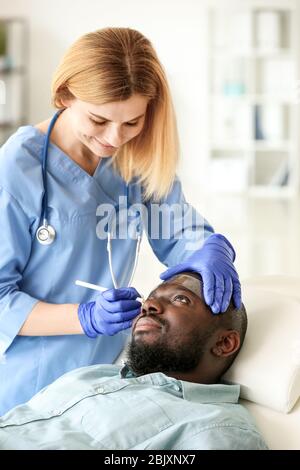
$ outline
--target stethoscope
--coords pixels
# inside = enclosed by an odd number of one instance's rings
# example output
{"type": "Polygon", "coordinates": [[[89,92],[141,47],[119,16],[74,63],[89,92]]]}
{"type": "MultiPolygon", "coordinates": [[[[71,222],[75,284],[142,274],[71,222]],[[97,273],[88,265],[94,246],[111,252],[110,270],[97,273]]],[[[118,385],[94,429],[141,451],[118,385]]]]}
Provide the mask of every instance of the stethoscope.
{"type": "MultiPolygon", "coordinates": [[[[136,239],[137,239],[134,262],[130,279],[127,286],[131,286],[137,266],[139,255],[143,231],[142,226],[142,218],[139,213],[138,219],[139,217],[140,229],[136,233],[136,239]]],[[[107,247],[109,266],[110,272],[114,287],[117,289],[119,286],[114,275],[112,263],[112,229],[107,231],[107,247]]],[[[128,184],[126,187],[126,201],[130,200],[129,199],[128,192],[128,184]]],[[[112,216],[111,216],[108,222],[108,226],[114,227],[112,223],[111,224],[112,216]]],[[[120,213],[120,207],[119,205],[116,211],[120,213]]],[[[128,215],[128,210],[126,205],[126,210],[128,215]]]]}
{"type": "Polygon", "coordinates": [[[48,128],[43,147],[42,152],[42,175],[44,191],[42,202],[42,210],[41,215],[42,225],[38,228],[36,233],[36,237],[40,244],[45,245],[49,245],[53,243],[56,236],[56,232],[53,226],[48,224],[48,199],[47,178],[46,174],[47,166],[47,162],[49,142],[51,133],[57,119],[62,111],[63,110],[59,110],[53,117],[48,128]]]}
{"type": "MultiPolygon", "coordinates": [[[[55,113],[49,125],[46,135],[42,151],[42,176],[44,191],[42,202],[42,210],[41,215],[42,225],[40,225],[36,232],[36,237],[39,243],[43,245],[51,245],[54,241],[56,236],[56,232],[53,226],[48,223],[48,199],[47,176],[47,162],[49,143],[51,133],[56,121],[63,110],[63,109],[55,113]]],[[[111,231],[108,231],[107,236],[107,246],[109,266],[111,277],[115,288],[119,288],[113,271],[112,260],[112,235],[111,231]]],[[[140,246],[142,238],[142,228],[137,235],[137,242],[134,263],[131,276],[128,285],[130,286],[132,282],[137,266],[140,249],[140,246]]]]}

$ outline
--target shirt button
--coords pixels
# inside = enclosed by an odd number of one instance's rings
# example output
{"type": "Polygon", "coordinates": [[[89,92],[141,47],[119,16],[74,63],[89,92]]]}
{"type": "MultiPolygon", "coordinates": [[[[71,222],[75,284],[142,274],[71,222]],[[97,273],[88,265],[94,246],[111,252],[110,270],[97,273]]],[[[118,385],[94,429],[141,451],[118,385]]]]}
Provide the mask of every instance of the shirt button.
{"type": "Polygon", "coordinates": [[[96,390],[97,393],[104,393],[104,388],[102,387],[97,387],[96,390]]]}
{"type": "Polygon", "coordinates": [[[180,386],[176,385],[175,384],[175,389],[176,391],[180,391],[180,386]]]}

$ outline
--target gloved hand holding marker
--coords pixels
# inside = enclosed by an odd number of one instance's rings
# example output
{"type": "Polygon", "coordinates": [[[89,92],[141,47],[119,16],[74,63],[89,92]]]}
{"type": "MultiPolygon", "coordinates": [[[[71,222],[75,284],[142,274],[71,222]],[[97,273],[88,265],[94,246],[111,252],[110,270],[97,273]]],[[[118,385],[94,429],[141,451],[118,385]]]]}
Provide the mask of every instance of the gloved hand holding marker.
{"type": "Polygon", "coordinates": [[[92,338],[102,335],[114,335],[123,330],[131,327],[133,319],[140,313],[141,305],[144,301],[135,288],[130,287],[115,289],[109,289],[96,285],[77,280],[74,284],[100,291],[95,301],[80,304],[78,308],[78,316],[83,330],[86,335],[92,338]]]}

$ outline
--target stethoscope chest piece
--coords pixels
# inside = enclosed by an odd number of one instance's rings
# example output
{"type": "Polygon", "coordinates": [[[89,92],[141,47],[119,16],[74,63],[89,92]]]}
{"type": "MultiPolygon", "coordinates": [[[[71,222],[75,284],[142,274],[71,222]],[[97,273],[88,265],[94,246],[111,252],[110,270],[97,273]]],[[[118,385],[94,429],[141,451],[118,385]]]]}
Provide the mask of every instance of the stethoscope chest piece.
{"type": "Polygon", "coordinates": [[[48,245],[52,244],[55,238],[56,234],[55,230],[52,226],[48,224],[46,225],[44,224],[39,227],[36,233],[36,237],[40,244],[44,245],[48,245]]]}
{"type": "Polygon", "coordinates": [[[44,192],[42,200],[42,208],[41,219],[43,222],[41,226],[37,229],[36,233],[36,237],[39,243],[43,245],[48,245],[52,244],[55,239],[56,234],[55,230],[52,226],[48,224],[48,199],[47,180],[47,176],[46,172],[47,168],[47,161],[48,149],[50,137],[51,132],[56,121],[62,110],[59,110],[53,117],[48,128],[43,147],[42,152],[42,174],[43,180],[44,192]]]}

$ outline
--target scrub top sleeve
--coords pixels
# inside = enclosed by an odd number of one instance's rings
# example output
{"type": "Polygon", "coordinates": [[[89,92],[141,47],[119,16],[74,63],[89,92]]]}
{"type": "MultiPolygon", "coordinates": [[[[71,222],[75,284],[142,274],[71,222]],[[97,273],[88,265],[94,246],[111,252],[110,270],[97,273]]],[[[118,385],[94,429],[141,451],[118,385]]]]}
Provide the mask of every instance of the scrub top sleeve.
{"type": "Polygon", "coordinates": [[[157,203],[150,200],[145,203],[147,210],[144,218],[144,222],[149,242],[154,252],[159,260],[168,267],[174,266],[184,261],[195,251],[201,247],[205,239],[214,232],[212,227],[191,204],[187,203],[184,196],[180,180],[176,178],[171,190],[167,197],[157,203]]]}
{"type": "Polygon", "coordinates": [[[27,317],[38,300],[25,293],[20,291],[18,285],[22,278],[22,274],[30,255],[32,241],[30,231],[31,222],[17,201],[7,192],[0,185],[0,228],[1,232],[0,255],[0,359],[17,335],[27,317]]]}

